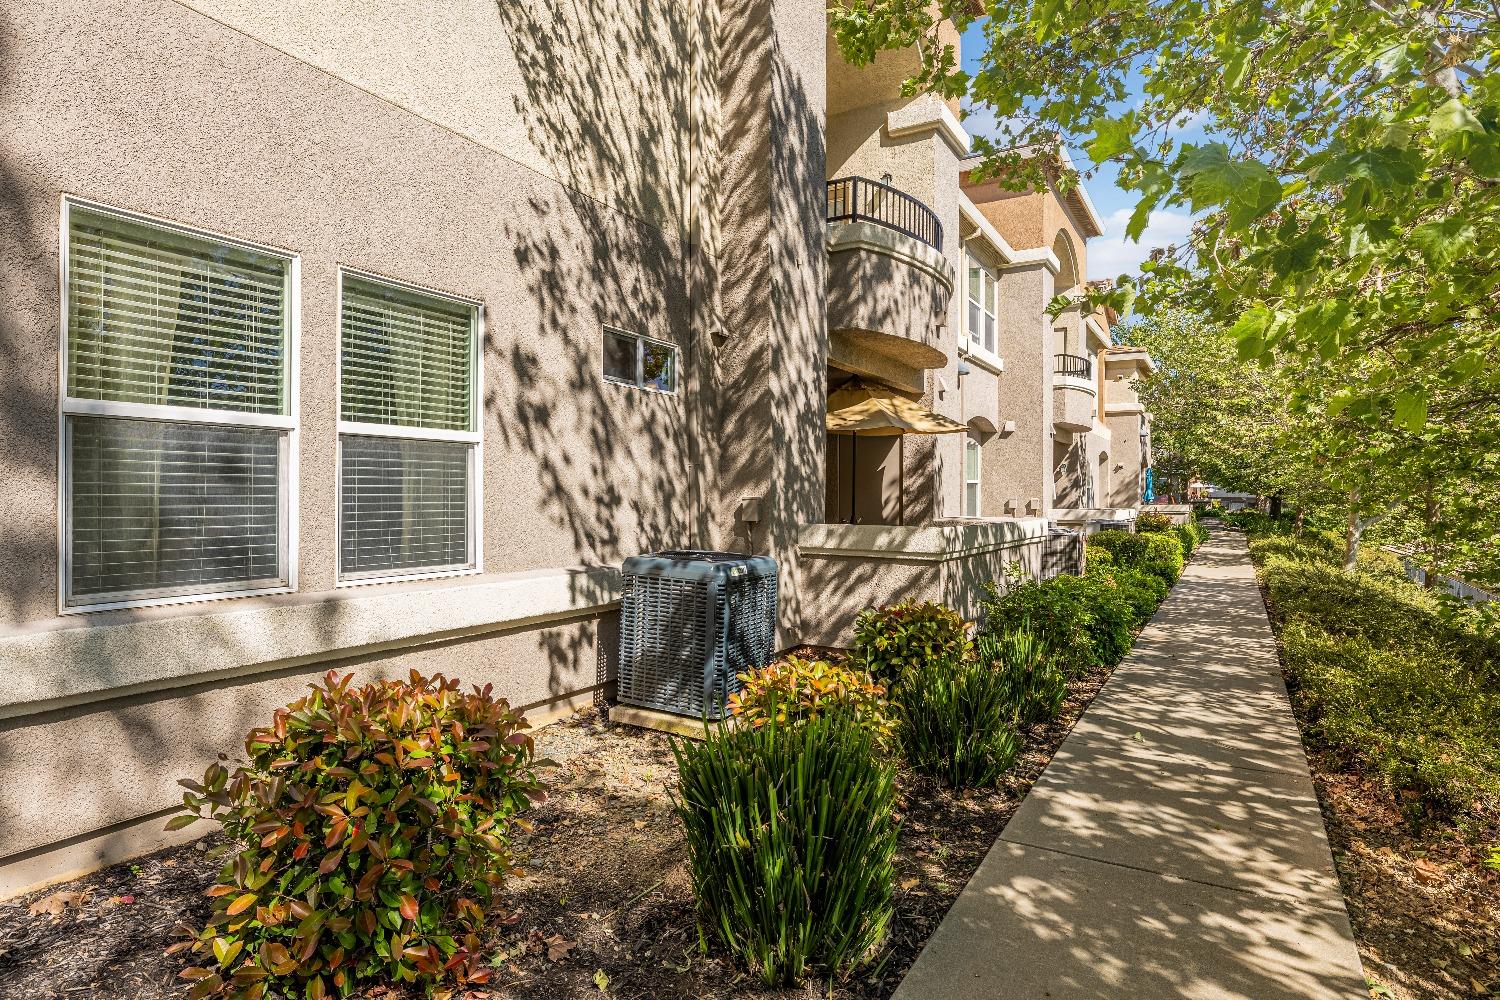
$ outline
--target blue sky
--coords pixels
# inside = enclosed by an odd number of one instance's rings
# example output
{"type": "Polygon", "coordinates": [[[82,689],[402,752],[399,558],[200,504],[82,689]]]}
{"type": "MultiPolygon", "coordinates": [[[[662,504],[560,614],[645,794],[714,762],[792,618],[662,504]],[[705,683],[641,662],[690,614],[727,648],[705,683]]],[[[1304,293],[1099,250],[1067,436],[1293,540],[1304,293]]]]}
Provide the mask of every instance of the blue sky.
{"type": "MultiPolygon", "coordinates": [[[[1123,273],[1133,274],[1154,248],[1183,242],[1191,226],[1191,216],[1184,210],[1161,210],[1154,212],[1138,244],[1125,237],[1126,223],[1136,204],[1135,196],[1115,186],[1116,167],[1106,162],[1086,183],[1086,188],[1104,224],[1105,234],[1089,241],[1087,266],[1090,279],[1115,277],[1123,273]]],[[[984,50],[983,21],[971,25],[964,35],[962,45],[964,69],[972,73],[978,69],[978,58],[984,50]]],[[[992,111],[985,109],[970,114],[965,120],[965,128],[972,134],[993,135],[997,125],[992,111]]],[[[1081,149],[1071,149],[1070,154],[1078,168],[1085,169],[1091,161],[1081,149]]],[[[1202,139],[1202,130],[1189,127],[1182,130],[1177,138],[1202,139]]]]}

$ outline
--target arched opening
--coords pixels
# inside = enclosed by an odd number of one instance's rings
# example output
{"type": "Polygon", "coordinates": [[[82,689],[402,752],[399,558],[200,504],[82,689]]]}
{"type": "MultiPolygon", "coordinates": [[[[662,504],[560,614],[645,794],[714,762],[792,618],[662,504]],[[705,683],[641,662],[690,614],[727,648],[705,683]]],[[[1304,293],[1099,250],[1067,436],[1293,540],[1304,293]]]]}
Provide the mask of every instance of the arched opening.
{"type": "Polygon", "coordinates": [[[1052,244],[1052,251],[1059,261],[1059,270],[1054,283],[1055,294],[1071,294],[1078,291],[1082,278],[1078,257],[1071,237],[1066,230],[1059,230],[1052,244]]]}

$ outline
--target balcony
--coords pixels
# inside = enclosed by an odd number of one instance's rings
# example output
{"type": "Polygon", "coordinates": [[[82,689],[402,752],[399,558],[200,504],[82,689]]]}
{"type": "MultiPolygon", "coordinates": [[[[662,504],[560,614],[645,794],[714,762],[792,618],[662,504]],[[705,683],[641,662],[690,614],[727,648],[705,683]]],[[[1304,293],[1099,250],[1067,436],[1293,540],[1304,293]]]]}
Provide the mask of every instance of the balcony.
{"type": "Polygon", "coordinates": [[[942,226],[937,214],[916,198],[884,183],[860,177],[846,177],[827,182],[827,218],[829,222],[867,222],[910,237],[940,252],[942,248],[942,226]]]}
{"type": "Polygon", "coordinates": [[[902,386],[921,388],[921,370],[946,366],[948,359],[942,348],[942,335],[955,282],[953,268],[942,252],[942,224],[934,211],[919,200],[887,184],[859,177],[847,177],[827,182],[828,312],[831,363],[902,386]]]}
{"type": "Polygon", "coordinates": [[[1093,427],[1096,411],[1096,389],[1093,379],[1093,361],[1089,357],[1059,353],[1055,358],[1053,389],[1053,422],[1056,429],[1073,433],[1087,432],[1093,427]]]}

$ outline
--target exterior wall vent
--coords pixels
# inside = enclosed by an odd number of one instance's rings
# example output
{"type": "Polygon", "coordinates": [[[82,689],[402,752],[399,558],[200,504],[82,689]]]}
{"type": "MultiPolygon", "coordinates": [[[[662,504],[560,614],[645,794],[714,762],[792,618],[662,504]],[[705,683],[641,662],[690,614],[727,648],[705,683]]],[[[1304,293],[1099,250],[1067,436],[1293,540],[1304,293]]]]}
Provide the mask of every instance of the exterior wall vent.
{"type": "Polygon", "coordinates": [[[628,558],[623,564],[624,592],[622,598],[617,692],[620,703],[713,721],[725,717],[728,697],[739,690],[738,674],[768,664],[775,651],[777,612],[776,562],[770,557],[696,550],[673,550],[628,558]]]}

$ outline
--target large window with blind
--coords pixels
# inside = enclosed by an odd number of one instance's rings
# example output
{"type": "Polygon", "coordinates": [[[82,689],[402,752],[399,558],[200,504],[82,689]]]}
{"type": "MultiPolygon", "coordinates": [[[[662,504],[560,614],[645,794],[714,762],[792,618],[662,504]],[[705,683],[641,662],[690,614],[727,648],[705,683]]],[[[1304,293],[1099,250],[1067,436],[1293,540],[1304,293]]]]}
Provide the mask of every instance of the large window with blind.
{"type": "Polygon", "coordinates": [[[477,417],[477,364],[481,312],[478,303],[351,271],[341,272],[339,470],[339,579],[345,583],[478,572],[478,465],[481,440],[477,417]]]}
{"type": "Polygon", "coordinates": [[[296,439],[294,301],[297,261],[293,255],[70,199],[64,201],[61,608],[65,612],[287,590],[295,586],[293,491],[289,485],[296,439]]]}

